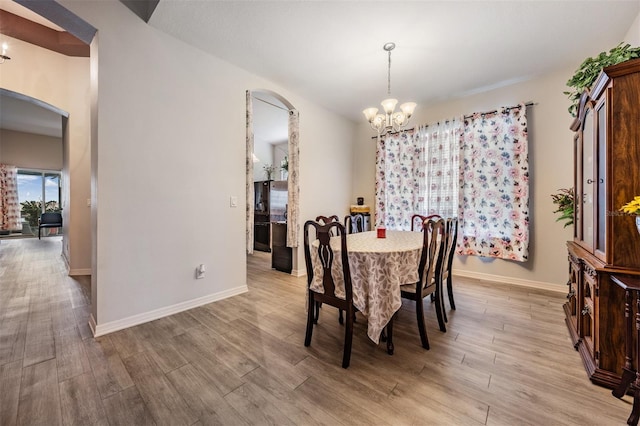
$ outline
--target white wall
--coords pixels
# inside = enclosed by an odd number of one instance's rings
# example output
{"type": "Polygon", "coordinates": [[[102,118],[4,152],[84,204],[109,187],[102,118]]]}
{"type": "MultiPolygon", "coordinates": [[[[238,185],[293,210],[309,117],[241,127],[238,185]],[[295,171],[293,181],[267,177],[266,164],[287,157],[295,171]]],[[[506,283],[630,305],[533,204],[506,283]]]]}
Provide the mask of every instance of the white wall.
{"type": "Polygon", "coordinates": [[[640,47],[640,14],[638,14],[628,31],[624,39],[624,41],[628,43],[633,47],[640,47]]]}
{"type": "MultiPolygon", "coordinates": [[[[245,90],[250,89],[268,89],[281,94],[300,111],[300,200],[301,222],[318,213],[336,212],[348,203],[351,158],[349,146],[353,138],[354,125],[282,88],[189,46],[147,25],[117,1],[86,2],[69,0],[60,2],[98,29],[98,42],[92,45],[92,55],[99,54],[97,69],[92,70],[98,92],[96,110],[98,139],[91,142],[95,148],[96,219],[96,319],[99,334],[242,291],[246,288],[245,221],[245,90]],[[194,279],[195,267],[202,262],[207,268],[206,278],[199,280],[194,279]],[[229,196],[238,196],[239,207],[230,209],[229,196]],[[342,146],[346,155],[334,160],[333,151],[342,146]],[[330,174],[325,181],[317,180],[318,173],[325,168],[330,174]],[[321,194],[326,183],[336,188],[332,194],[321,194]],[[335,137],[328,141],[324,134],[330,128],[335,137]]],[[[304,265],[302,250],[298,251],[293,266],[304,265]]]]}
{"type": "Polygon", "coordinates": [[[69,273],[74,274],[89,274],[91,262],[90,248],[90,211],[86,204],[86,200],[90,195],[90,165],[88,156],[90,136],[90,127],[88,119],[89,107],[88,91],[89,87],[89,58],[70,57],[3,35],[2,41],[8,41],[13,58],[3,64],[1,69],[2,87],[43,101],[69,113],[66,141],[68,152],[64,154],[69,162],[63,173],[63,179],[68,180],[70,192],[63,194],[63,211],[65,227],[63,231],[65,235],[63,251],[69,264],[69,273]]]}
{"type": "Polygon", "coordinates": [[[62,170],[63,164],[63,153],[62,138],[15,131],[4,129],[0,129],[0,163],[12,165],[22,168],[52,170],[62,170]]]}
{"type": "MultiPolygon", "coordinates": [[[[569,128],[572,119],[567,110],[569,102],[562,93],[566,88],[565,83],[573,73],[574,68],[567,68],[537,79],[505,87],[457,100],[435,105],[419,105],[415,116],[412,120],[414,124],[432,123],[445,119],[474,112],[491,111],[500,106],[511,106],[523,102],[532,101],[536,104],[527,110],[529,136],[530,187],[530,246],[529,261],[524,263],[468,256],[458,256],[453,267],[456,272],[491,278],[507,277],[511,281],[520,280],[527,284],[545,286],[563,286],[567,280],[567,266],[566,241],[572,238],[571,230],[555,220],[557,216],[552,213],[555,209],[550,196],[559,189],[573,186],[573,144],[572,133],[569,128]]],[[[365,195],[366,204],[374,206],[375,182],[374,169],[376,140],[371,138],[373,132],[366,122],[360,126],[358,138],[354,146],[359,155],[354,157],[354,196],[365,195]]]]}

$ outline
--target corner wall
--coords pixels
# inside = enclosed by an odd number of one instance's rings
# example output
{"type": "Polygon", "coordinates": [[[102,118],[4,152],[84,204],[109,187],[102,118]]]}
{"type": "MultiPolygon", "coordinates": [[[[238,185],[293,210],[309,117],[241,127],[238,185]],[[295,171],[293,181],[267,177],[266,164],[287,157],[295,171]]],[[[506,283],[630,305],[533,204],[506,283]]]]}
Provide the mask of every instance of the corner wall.
{"type": "Polygon", "coordinates": [[[70,194],[63,194],[64,242],[63,252],[68,261],[70,274],[89,274],[91,265],[90,248],[89,208],[85,205],[90,193],[90,164],[88,159],[90,126],[88,121],[89,105],[88,93],[89,83],[89,58],[70,57],[3,35],[3,39],[9,43],[11,51],[15,52],[13,59],[4,63],[1,69],[2,87],[43,101],[69,113],[67,132],[64,157],[70,163],[64,165],[63,178],[68,180],[70,194]]]}
{"type": "MultiPolygon", "coordinates": [[[[300,222],[320,213],[346,211],[350,197],[347,182],[351,180],[351,146],[354,128],[353,124],[285,89],[194,48],[144,23],[118,1],[80,2],[70,0],[60,2],[99,30],[93,49],[100,53],[92,71],[92,90],[97,89],[97,103],[91,110],[96,116],[94,146],[95,165],[93,169],[95,229],[95,328],[99,335],[246,291],[245,210],[245,90],[264,89],[277,92],[291,102],[300,113],[300,222]],[[204,279],[195,280],[195,266],[205,263],[207,271],[204,279]],[[238,197],[238,208],[230,207],[230,196],[238,197]],[[342,150],[345,155],[334,159],[336,150],[342,150]],[[326,129],[331,129],[334,138],[326,138],[326,129]],[[323,181],[317,178],[324,171],[329,172],[323,181]],[[336,189],[330,193],[324,190],[326,184],[336,189]]],[[[297,250],[293,268],[304,267],[302,250],[297,250]]],[[[256,316],[257,312],[246,312],[247,317],[256,316]]]]}

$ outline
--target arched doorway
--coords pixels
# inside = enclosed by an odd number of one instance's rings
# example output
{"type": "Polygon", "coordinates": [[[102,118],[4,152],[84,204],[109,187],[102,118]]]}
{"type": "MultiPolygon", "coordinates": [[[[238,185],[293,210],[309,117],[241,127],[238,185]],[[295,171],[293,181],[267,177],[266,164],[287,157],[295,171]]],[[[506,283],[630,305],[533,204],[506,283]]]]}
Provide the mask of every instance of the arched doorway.
{"type": "Polygon", "coordinates": [[[261,161],[254,154],[255,150],[254,139],[254,102],[269,103],[275,108],[279,108],[285,110],[288,116],[287,123],[287,177],[286,182],[288,199],[286,205],[286,246],[291,248],[292,254],[293,270],[297,270],[297,258],[299,211],[299,163],[298,159],[299,155],[298,137],[299,131],[298,113],[290,102],[278,94],[268,90],[259,89],[246,92],[247,105],[246,114],[246,195],[246,226],[246,247],[248,255],[253,253],[254,247],[255,201],[254,180],[255,168],[255,160],[261,161]]]}

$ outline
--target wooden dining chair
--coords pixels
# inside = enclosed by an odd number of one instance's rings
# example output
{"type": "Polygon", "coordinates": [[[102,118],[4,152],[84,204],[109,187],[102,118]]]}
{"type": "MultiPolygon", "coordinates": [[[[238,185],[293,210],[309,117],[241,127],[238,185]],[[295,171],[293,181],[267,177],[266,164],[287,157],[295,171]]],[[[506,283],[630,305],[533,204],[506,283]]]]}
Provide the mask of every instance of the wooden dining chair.
{"type": "Polygon", "coordinates": [[[317,322],[313,307],[320,303],[330,305],[346,312],[345,334],[342,367],[348,368],[350,361],[353,331],[353,321],[355,314],[355,308],[353,301],[352,285],[349,264],[345,230],[343,225],[335,220],[325,224],[321,224],[315,221],[307,221],[304,226],[304,250],[308,284],[308,306],[305,342],[306,347],[310,346],[312,337],[313,327],[317,322]],[[311,256],[311,250],[317,251],[318,259],[321,263],[323,292],[316,292],[310,288],[314,279],[314,271],[311,256]],[[344,283],[344,298],[336,297],[336,285],[332,271],[336,256],[340,256],[342,261],[342,267],[339,272],[342,276],[344,283]],[[333,233],[340,237],[340,253],[336,253],[330,245],[330,241],[333,233]],[[317,239],[318,243],[317,247],[310,245],[317,239]],[[310,236],[311,233],[315,234],[313,240],[310,236]]]}
{"type": "Polygon", "coordinates": [[[430,219],[434,218],[437,219],[441,218],[441,216],[435,214],[426,216],[424,215],[418,214],[414,214],[412,215],[411,224],[411,230],[414,231],[422,231],[424,221],[430,219]]]}
{"type": "MultiPolygon", "coordinates": [[[[337,215],[326,216],[320,215],[315,218],[316,222],[322,225],[328,224],[334,222],[339,222],[340,220],[337,215]]],[[[317,322],[322,304],[321,302],[316,302],[315,307],[315,324],[317,322]]],[[[339,310],[339,323],[343,325],[343,315],[341,310],[339,310]]],[[[331,232],[331,236],[337,236],[337,232],[335,228],[331,232]]]]}
{"type": "Polygon", "coordinates": [[[432,218],[423,221],[423,248],[418,268],[419,279],[416,283],[401,285],[401,296],[417,303],[415,307],[418,327],[422,345],[426,349],[430,348],[424,318],[424,310],[423,299],[428,296],[434,295],[437,318],[441,331],[446,331],[443,314],[442,283],[440,277],[443,260],[446,237],[444,232],[445,228],[445,220],[432,218]]]}
{"type": "MultiPolygon", "coordinates": [[[[458,218],[447,218],[445,224],[445,229],[446,241],[443,265],[441,274],[442,286],[446,282],[447,294],[451,310],[456,310],[452,287],[452,275],[451,271],[453,258],[455,252],[458,230],[458,218]]],[[[445,311],[444,314],[445,320],[447,320],[445,311]]]]}
{"type": "Polygon", "coordinates": [[[345,216],[344,225],[346,230],[348,234],[363,232],[365,231],[364,226],[365,228],[365,219],[364,214],[360,213],[356,213],[349,215],[345,216]]]}

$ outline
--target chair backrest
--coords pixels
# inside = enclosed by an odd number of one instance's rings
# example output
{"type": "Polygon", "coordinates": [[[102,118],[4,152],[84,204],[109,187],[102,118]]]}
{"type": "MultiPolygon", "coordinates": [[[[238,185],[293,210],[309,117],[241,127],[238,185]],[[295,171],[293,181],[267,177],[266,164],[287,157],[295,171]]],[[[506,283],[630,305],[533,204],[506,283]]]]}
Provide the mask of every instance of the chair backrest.
{"type": "Polygon", "coordinates": [[[356,213],[349,215],[345,216],[345,220],[344,221],[346,230],[348,234],[355,233],[364,232],[365,223],[365,219],[364,214],[360,213],[356,213]]]}
{"type": "Polygon", "coordinates": [[[307,273],[308,286],[310,286],[314,278],[314,270],[312,262],[311,250],[316,250],[322,269],[322,283],[324,291],[324,303],[332,304],[331,300],[326,300],[326,298],[335,299],[336,305],[344,304],[345,300],[349,303],[352,303],[352,288],[346,240],[346,234],[344,226],[338,221],[334,221],[324,224],[310,220],[305,223],[303,228],[304,236],[304,250],[307,273]],[[345,299],[338,298],[335,294],[336,285],[332,271],[336,253],[329,242],[334,235],[340,238],[340,254],[342,262],[342,269],[339,273],[343,274],[344,280],[345,299]],[[317,248],[313,243],[317,240],[318,242],[317,248]]]}
{"type": "Polygon", "coordinates": [[[434,218],[437,219],[441,218],[440,216],[435,214],[433,215],[426,216],[419,214],[415,214],[412,216],[411,223],[411,230],[414,231],[422,231],[424,221],[430,219],[434,218]]]}
{"type": "Polygon", "coordinates": [[[452,263],[456,245],[458,229],[458,218],[447,218],[445,224],[445,232],[446,238],[445,249],[442,274],[448,274],[451,268],[452,263]]]}
{"type": "MultiPolygon", "coordinates": [[[[320,224],[323,225],[328,224],[334,222],[338,222],[339,224],[340,220],[337,215],[325,216],[320,215],[316,217],[315,221],[320,224]]],[[[336,236],[337,232],[334,227],[331,236],[336,236]]]]}
{"type": "Polygon", "coordinates": [[[58,224],[62,225],[62,217],[61,213],[46,212],[46,213],[41,214],[40,223],[41,225],[58,224]]]}
{"type": "Polygon", "coordinates": [[[419,266],[419,279],[415,293],[425,295],[434,291],[438,281],[440,281],[441,271],[444,255],[444,248],[446,240],[445,227],[445,221],[441,218],[426,219],[423,223],[423,246],[419,266]]]}

